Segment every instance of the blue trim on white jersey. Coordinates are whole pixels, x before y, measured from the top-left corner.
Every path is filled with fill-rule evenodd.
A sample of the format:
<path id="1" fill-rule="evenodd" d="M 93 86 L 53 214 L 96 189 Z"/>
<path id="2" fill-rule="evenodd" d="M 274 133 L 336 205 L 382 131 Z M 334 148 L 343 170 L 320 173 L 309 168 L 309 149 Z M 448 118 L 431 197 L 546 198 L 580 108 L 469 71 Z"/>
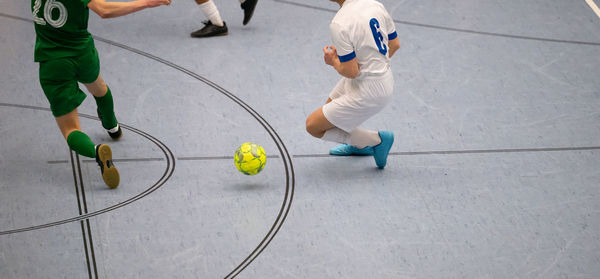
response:
<path id="1" fill-rule="evenodd" d="M 396 36 L 398 36 L 396 31 L 394 31 L 394 32 L 388 35 L 388 40 L 392 40 L 396 38 L 398 37 Z"/>
<path id="2" fill-rule="evenodd" d="M 346 62 L 351 60 L 355 58 L 356 56 L 355 52 L 354 51 L 346 55 L 340 56 L 338 55 L 340 62 Z"/>

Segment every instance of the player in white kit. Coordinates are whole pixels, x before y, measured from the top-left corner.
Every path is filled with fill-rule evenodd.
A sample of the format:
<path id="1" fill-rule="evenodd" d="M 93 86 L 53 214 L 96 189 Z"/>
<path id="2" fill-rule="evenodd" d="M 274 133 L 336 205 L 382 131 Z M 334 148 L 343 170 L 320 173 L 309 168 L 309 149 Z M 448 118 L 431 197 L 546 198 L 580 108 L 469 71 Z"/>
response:
<path id="1" fill-rule="evenodd" d="M 306 121 L 306 130 L 313 136 L 328 141 L 343 143 L 330 150 L 331 155 L 373 155 L 378 168 L 384 168 L 394 139 L 393 133 L 389 131 L 378 131 L 367 130 L 359 126 L 365 121 L 383 109 L 389 102 L 392 96 L 394 79 L 390 66 L 390 59 L 400 46 L 393 20 L 382 4 L 374 0 L 329 0 L 339 4 L 341 8 L 330 23 L 330 28 L 333 44 L 323 49 L 325 63 L 332 66 L 342 77 L 330 94 L 326 104 L 309 115 Z"/>

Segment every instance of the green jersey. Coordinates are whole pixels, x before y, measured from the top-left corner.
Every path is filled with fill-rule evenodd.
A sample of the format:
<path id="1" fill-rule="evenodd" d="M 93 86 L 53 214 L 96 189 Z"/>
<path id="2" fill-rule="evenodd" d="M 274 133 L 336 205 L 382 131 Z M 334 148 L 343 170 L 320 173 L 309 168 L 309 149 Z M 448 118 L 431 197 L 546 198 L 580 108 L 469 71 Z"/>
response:
<path id="1" fill-rule="evenodd" d="M 89 12 L 87 5 L 91 0 L 31 0 L 33 18 L 35 23 L 36 39 L 34 61 L 39 62 L 66 57 L 73 57 L 78 56 L 87 51 L 94 46 L 93 40 L 90 33 L 87 31 Z"/>

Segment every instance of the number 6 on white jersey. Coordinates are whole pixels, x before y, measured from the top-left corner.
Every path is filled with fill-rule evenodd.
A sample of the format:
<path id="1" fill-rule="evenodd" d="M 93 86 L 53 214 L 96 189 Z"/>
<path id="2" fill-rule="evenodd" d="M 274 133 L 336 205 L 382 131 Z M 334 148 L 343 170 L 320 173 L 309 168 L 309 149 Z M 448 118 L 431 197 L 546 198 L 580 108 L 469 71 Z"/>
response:
<path id="1" fill-rule="evenodd" d="M 370 27 L 377 46 L 381 54 L 386 55 L 387 53 L 387 47 L 384 42 L 383 43 L 384 38 L 380 31 L 380 25 L 377 19 L 373 17 L 370 21 Z"/>

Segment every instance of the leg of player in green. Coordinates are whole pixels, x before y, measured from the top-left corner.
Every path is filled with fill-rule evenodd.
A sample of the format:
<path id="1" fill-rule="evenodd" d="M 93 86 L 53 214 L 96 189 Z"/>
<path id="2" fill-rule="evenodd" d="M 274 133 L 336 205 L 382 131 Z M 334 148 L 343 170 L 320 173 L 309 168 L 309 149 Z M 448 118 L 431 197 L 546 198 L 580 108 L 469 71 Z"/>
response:
<path id="1" fill-rule="evenodd" d="M 112 152 L 109 146 L 105 144 L 95 145 L 89 137 L 89 136 L 82 132 L 80 126 L 77 109 L 76 109 L 66 114 L 55 118 L 58 125 L 70 148 L 80 155 L 96 159 L 100 166 L 103 179 L 110 188 L 116 188 L 119 184 L 120 177 L 117 169 L 112 162 Z"/>
<path id="2" fill-rule="evenodd" d="M 40 64 L 39 72 L 40 84 L 50 104 L 50 108 L 65 139 L 71 149 L 83 156 L 95 158 L 99 165 L 105 183 L 111 188 L 117 187 L 119 183 L 119 175 L 117 169 L 112 163 L 112 152 L 109 146 L 105 144 L 95 145 L 87 135 L 81 131 L 78 116 L 77 107 L 86 99 L 86 94 L 80 90 L 78 82 L 84 83 L 96 100 L 98 107 L 98 113 L 103 125 L 113 139 L 118 139 L 121 135 L 121 131 L 114 114 L 114 107 L 111 93 L 99 74 L 100 66 L 98 57 L 91 34 L 86 31 L 90 9 L 103 18 L 118 17 L 145 9 L 170 4 L 172 0 L 138 0 L 122 2 L 99 0 L 67 1 L 58 2 L 53 0 L 31 0 L 31 7 L 35 24 L 36 39 L 34 55 L 34 61 Z"/>
<path id="3" fill-rule="evenodd" d="M 98 97 L 94 96 L 97 106 L 97 112 L 100 119 L 104 128 L 108 130 L 114 128 L 118 125 L 114 111 L 114 105 L 112 96 L 110 88 L 106 87 L 105 95 Z"/>
<path id="4" fill-rule="evenodd" d="M 70 148 L 80 155 L 91 158 L 95 158 L 95 145 L 92 141 L 87 134 L 83 133 L 80 129 L 77 109 L 70 113 L 56 118 L 57 123 Z"/>
<path id="5" fill-rule="evenodd" d="M 76 57 L 61 58 L 40 62 L 40 82 L 43 90 L 50 104 L 51 110 L 62 134 L 70 148 L 80 155 L 96 159 L 100 166 L 102 176 L 106 184 L 111 188 L 117 187 L 119 183 L 119 174 L 112 162 L 112 152 L 109 146 L 104 144 L 99 145 L 95 145 L 89 137 L 81 131 L 77 108 L 85 100 L 86 94 L 80 90 L 78 85 L 77 80 L 81 80 L 83 82 L 92 81 L 90 87 L 96 96 L 100 94 L 96 88 L 100 87 L 99 69 L 96 55 L 92 49 L 89 53 Z M 84 71 L 83 80 L 79 68 L 90 69 L 89 71 Z"/>
<path id="6" fill-rule="evenodd" d="M 93 83 L 84 84 L 90 93 L 93 95 L 97 105 L 97 112 L 103 126 L 106 130 L 112 139 L 117 140 L 122 136 L 122 130 L 117 121 L 114 110 L 114 105 L 111 91 L 105 83 L 100 74 L 98 77 Z"/>

